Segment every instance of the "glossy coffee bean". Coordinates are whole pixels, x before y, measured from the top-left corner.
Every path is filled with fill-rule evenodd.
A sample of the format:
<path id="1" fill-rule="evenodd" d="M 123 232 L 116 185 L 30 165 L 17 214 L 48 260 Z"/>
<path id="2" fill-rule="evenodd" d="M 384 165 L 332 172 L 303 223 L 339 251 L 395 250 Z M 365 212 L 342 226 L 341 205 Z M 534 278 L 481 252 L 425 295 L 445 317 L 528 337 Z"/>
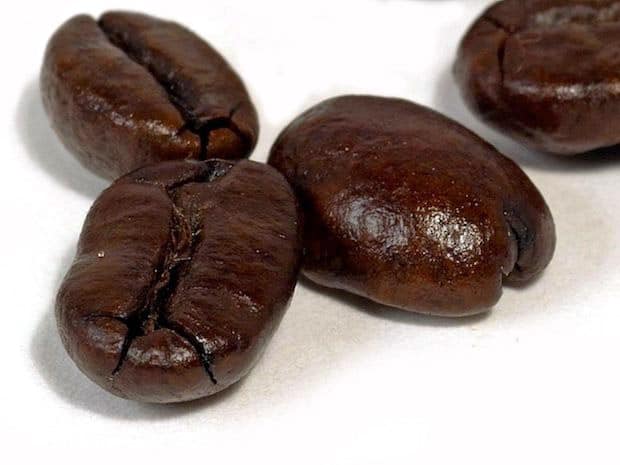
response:
<path id="1" fill-rule="evenodd" d="M 84 165 L 103 176 L 114 178 L 150 163 L 176 159 L 243 158 L 248 156 L 256 143 L 258 128 L 256 111 L 240 78 L 213 48 L 192 32 L 178 24 L 135 13 L 110 12 L 103 15 L 98 22 L 89 16 L 81 15 L 70 19 L 57 30 L 48 44 L 41 73 L 41 88 L 44 104 L 54 129 L 68 149 L 75 153 Z"/>
<path id="2" fill-rule="evenodd" d="M 225 388 L 247 374 L 258 358 L 280 321 L 293 293 L 301 255 L 301 236 L 294 194 L 284 178 L 269 166 L 249 161 L 168 161 L 137 170 L 118 180 L 102 193 L 89 212 L 79 242 L 76 257 L 62 284 L 57 297 L 56 316 L 61 338 L 71 358 L 89 378 L 116 395 L 147 402 L 177 402 L 208 396 Z"/>
<path id="3" fill-rule="evenodd" d="M 539 192 L 517 165 L 459 124 L 429 109 L 404 100 L 366 96 L 344 96 L 322 102 L 295 119 L 280 135 L 272 149 L 269 162 L 283 173 L 297 192 L 304 213 L 305 245 L 304 274 L 321 285 L 347 290 L 381 303 L 417 312 L 453 316 L 472 314 L 489 309 L 500 298 L 503 281 L 528 282 L 540 273 L 552 258 L 555 242 L 554 224 L 548 208 Z"/>
<path id="4" fill-rule="evenodd" d="M 530 147 L 551 153 L 572 155 L 620 143 L 620 18 L 620 3 L 614 0 L 504 0 L 491 6 L 473 24 L 461 42 L 455 67 L 455 74 L 466 102 L 483 119 Z"/>

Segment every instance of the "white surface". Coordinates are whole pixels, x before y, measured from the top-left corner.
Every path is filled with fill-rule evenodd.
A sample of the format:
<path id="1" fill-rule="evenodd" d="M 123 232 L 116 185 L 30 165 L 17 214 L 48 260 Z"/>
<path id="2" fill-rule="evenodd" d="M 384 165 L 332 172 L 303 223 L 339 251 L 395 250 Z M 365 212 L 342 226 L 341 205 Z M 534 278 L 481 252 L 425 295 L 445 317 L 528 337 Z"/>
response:
<path id="1" fill-rule="evenodd" d="M 3 310 L 0 350 L 2 357 L 0 443 L 4 463 L 21 463 L 30 456 L 44 463 L 63 457 L 67 463 L 139 463 L 254 463 L 335 465 L 461 463 L 618 463 L 620 310 L 620 217 L 617 213 L 620 159 L 565 160 L 533 155 L 476 122 L 462 105 L 448 72 L 459 36 L 487 2 L 471 0 L 231 1 L 195 2 L 12 2 L 4 7 L 0 32 L 3 62 L 0 115 L 3 131 L 1 180 L 3 225 L 0 231 Z M 507 289 L 494 311 L 486 317 L 452 321 L 417 316 L 325 292 L 300 283 L 291 307 L 259 365 L 243 383 L 214 399 L 178 406 L 149 406 L 118 399 L 98 388 L 81 375 L 65 355 L 55 331 L 52 309 L 56 289 L 69 264 L 87 209 L 106 183 L 82 169 L 53 136 L 42 111 L 37 83 L 39 65 L 47 38 L 60 23 L 77 12 L 96 14 L 113 7 L 132 8 L 175 19 L 195 29 L 228 57 L 249 86 L 261 117 L 261 138 L 253 158 L 263 161 L 278 131 L 301 110 L 329 96 L 353 92 L 401 96 L 446 112 L 482 135 L 520 163 L 546 197 L 556 220 L 558 239 L 556 256 L 542 279 L 524 290 Z"/>

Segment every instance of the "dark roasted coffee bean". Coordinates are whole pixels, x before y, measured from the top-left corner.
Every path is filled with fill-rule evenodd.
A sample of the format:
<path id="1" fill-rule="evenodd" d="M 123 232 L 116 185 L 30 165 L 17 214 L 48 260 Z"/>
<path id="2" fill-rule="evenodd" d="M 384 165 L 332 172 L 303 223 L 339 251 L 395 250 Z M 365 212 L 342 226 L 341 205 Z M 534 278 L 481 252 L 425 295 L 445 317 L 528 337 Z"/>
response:
<path id="1" fill-rule="evenodd" d="M 258 128 L 256 111 L 240 78 L 217 52 L 192 32 L 177 24 L 137 13 L 111 12 L 103 15 L 99 21 L 85 15 L 73 17 L 58 29 L 48 44 L 41 73 L 41 88 L 45 107 L 54 128 L 65 145 L 90 169 L 109 178 L 114 178 L 150 163 L 176 159 L 243 158 L 248 156 L 256 143 Z"/>
<path id="2" fill-rule="evenodd" d="M 364 96 L 344 96 L 325 101 L 302 114 L 281 133 L 272 150 L 269 162 L 284 174 L 296 191 L 304 213 L 305 231 L 305 275 L 322 285 L 344 289 L 381 303 L 413 311 L 452 316 L 472 314 L 486 310 L 499 300 L 503 281 L 527 282 L 540 273 L 551 259 L 555 243 L 554 224 L 547 205 L 535 187 L 517 165 L 462 126 L 431 110 L 404 100 Z"/>
<path id="3" fill-rule="evenodd" d="M 301 252 L 301 236 L 294 194 L 285 179 L 269 166 L 249 161 L 210 160 L 165 162 L 140 169 L 118 180 L 99 197 L 89 212 L 80 239 L 75 260 L 64 280 L 57 297 L 56 316 L 62 340 L 71 358 L 89 378 L 118 396 L 149 402 L 173 402 L 189 400 L 213 394 L 236 382 L 250 370 L 278 325 L 291 297 L 296 281 Z"/>
<path id="4" fill-rule="evenodd" d="M 461 42 L 455 67 L 455 74 L 463 95 L 470 108 L 484 119 L 529 147 L 557 154 L 576 154 L 620 143 L 620 2 L 612 0 L 504 0 L 488 8 L 468 31 Z"/>

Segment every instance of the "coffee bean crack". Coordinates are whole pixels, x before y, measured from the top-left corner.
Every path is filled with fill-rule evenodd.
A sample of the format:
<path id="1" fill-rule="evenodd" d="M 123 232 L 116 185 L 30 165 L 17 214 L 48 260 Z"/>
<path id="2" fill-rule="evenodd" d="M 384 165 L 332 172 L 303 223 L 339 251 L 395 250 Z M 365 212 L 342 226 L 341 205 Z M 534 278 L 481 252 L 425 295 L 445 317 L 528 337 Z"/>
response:
<path id="1" fill-rule="evenodd" d="M 531 247 L 535 240 L 534 233 L 520 217 L 513 211 L 505 210 L 504 213 L 506 219 L 506 223 L 508 227 L 508 231 L 510 238 L 514 242 L 516 249 L 516 255 L 512 270 L 504 270 L 504 275 L 507 277 L 514 271 L 521 273 L 523 269 L 520 263 L 525 251 L 526 250 Z"/>
<path id="2" fill-rule="evenodd" d="M 251 146 L 252 142 L 248 136 L 234 121 L 234 115 L 244 103 L 240 101 L 234 105 L 228 115 L 224 117 L 206 117 L 197 115 L 191 108 L 190 104 L 176 91 L 180 84 L 175 81 L 173 75 L 158 72 L 141 53 L 133 48 L 124 38 L 122 34 L 117 34 L 105 27 L 104 23 L 100 19 L 97 23 L 102 32 L 112 45 L 122 51 L 127 57 L 147 71 L 163 89 L 172 105 L 178 110 L 185 122 L 184 126 L 180 128 L 177 135 L 187 131 L 197 135 L 200 140 L 200 152 L 198 158 L 205 161 L 209 156 L 208 149 L 211 135 L 214 131 L 223 130 L 231 131 L 245 146 Z"/>
<path id="3" fill-rule="evenodd" d="M 491 14 L 487 14 L 481 19 L 491 26 L 505 33 L 497 47 L 497 58 L 499 77 L 498 83 L 500 92 L 505 88 L 505 53 L 507 42 L 510 37 L 529 30 L 542 30 L 570 24 L 579 27 L 594 27 L 606 23 L 620 22 L 620 1 L 606 7 L 598 9 L 590 6 L 582 5 L 565 6 L 550 8 L 533 15 L 522 24 L 514 25 L 506 24 Z M 519 124 L 520 130 L 527 132 L 531 132 L 529 128 Z"/>
<path id="4" fill-rule="evenodd" d="M 175 333 L 193 347 L 200 359 L 207 375 L 213 384 L 218 384 L 211 367 L 212 359 L 196 336 L 192 334 L 180 325 L 167 318 L 167 310 L 179 284 L 189 269 L 195 251 L 200 242 L 201 222 L 197 214 L 184 212 L 175 200 L 175 191 L 186 184 L 210 182 L 226 174 L 229 170 L 214 163 L 211 170 L 204 174 L 187 179 L 183 179 L 164 188 L 172 204 L 173 211 L 170 237 L 161 258 L 153 280 L 145 292 L 136 311 L 128 318 L 115 318 L 127 325 L 128 331 L 125 337 L 117 365 L 111 373 L 112 378 L 120 372 L 126 360 L 131 346 L 135 339 L 160 329 L 166 329 Z M 146 181 L 138 181 L 149 184 L 153 184 Z"/>

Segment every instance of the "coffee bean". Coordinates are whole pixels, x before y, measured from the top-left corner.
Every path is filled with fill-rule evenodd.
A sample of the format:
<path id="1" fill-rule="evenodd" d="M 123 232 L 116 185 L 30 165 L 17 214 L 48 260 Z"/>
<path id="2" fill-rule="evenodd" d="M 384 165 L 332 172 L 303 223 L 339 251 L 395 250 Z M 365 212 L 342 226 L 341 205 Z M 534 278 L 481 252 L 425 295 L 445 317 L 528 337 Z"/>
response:
<path id="1" fill-rule="evenodd" d="M 108 12 L 98 21 L 83 15 L 72 18 L 58 29 L 48 44 L 41 73 L 41 87 L 44 105 L 54 128 L 67 148 L 76 154 L 85 166 L 108 178 L 114 178 L 150 163 L 176 159 L 239 158 L 248 157 L 256 142 L 258 131 L 256 111 L 240 78 L 213 48 L 192 32 L 178 24 L 135 13 Z"/>
<path id="2" fill-rule="evenodd" d="M 304 213 L 305 251 L 304 273 L 320 285 L 347 290 L 381 303 L 417 312 L 456 316 L 485 311 L 499 300 L 503 282 L 528 282 L 540 273 L 551 259 L 555 243 L 554 223 L 544 199 L 518 166 L 461 125 L 431 110 L 404 100 L 365 96 L 344 96 L 322 102 L 295 119 L 279 136 L 271 151 L 269 162 L 284 174 L 296 191 Z"/>
<path id="3" fill-rule="evenodd" d="M 455 74 L 466 103 L 483 119 L 530 147 L 552 153 L 569 155 L 620 144 L 620 2 L 612 0 L 504 0 L 489 7 L 471 27 L 461 42 L 455 67 Z"/>
<path id="4" fill-rule="evenodd" d="M 118 180 L 102 193 L 89 212 L 79 242 L 76 257 L 59 290 L 56 308 L 57 321 L 62 340 L 71 358 L 88 377 L 112 393 L 127 398 L 151 402 L 178 402 L 206 396 L 224 389 L 248 373 L 278 325 L 293 293 L 301 255 L 301 236 L 294 194 L 284 178 L 269 166 L 249 161 L 167 161 L 140 169 Z"/>

